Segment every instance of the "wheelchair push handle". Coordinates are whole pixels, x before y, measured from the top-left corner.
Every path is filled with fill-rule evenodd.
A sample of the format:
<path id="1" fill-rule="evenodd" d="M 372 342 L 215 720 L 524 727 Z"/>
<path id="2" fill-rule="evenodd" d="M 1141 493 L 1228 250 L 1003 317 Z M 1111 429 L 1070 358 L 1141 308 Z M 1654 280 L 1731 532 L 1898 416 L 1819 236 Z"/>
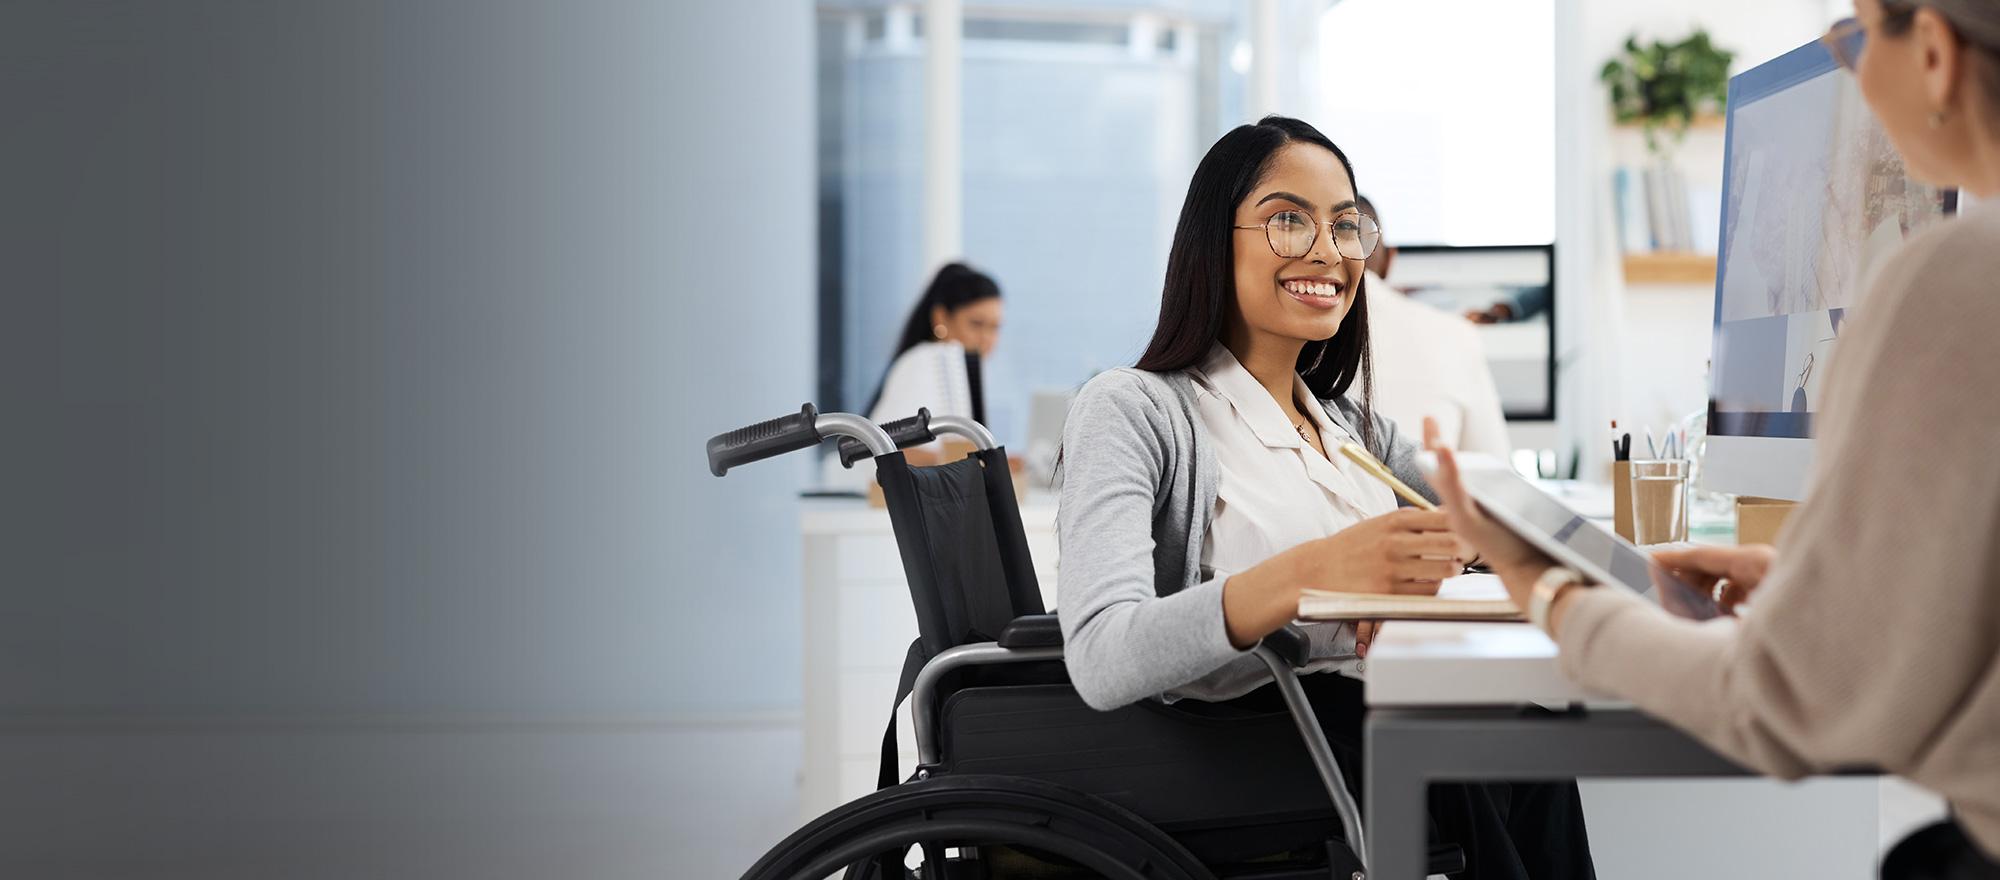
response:
<path id="1" fill-rule="evenodd" d="M 845 413 L 819 413 L 811 403 L 803 404 L 799 413 L 772 419 L 712 437 L 706 448 L 711 473 L 722 477 L 732 468 L 815 446 L 829 435 L 857 439 L 873 455 L 883 455 L 895 450 L 895 445 L 882 430 L 862 417 Z"/>
<path id="2" fill-rule="evenodd" d="M 708 441 L 706 449 L 711 471 L 716 476 L 723 476 L 731 468 L 817 445 L 823 439 L 816 425 L 819 416 L 815 407 L 808 403 L 803 405 L 800 412 L 768 420 L 715 436 Z"/>
<path id="3" fill-rule="evenodd" d="M 972 419 L 961 416 L 930 414 L 928 408 L 921 408 L 918 416 L 880 425 L 899 449 L 930 442 L 940 437 L 955 436 L 970 441 L 974 449 L 981 451 L 997 448 L 998 443 L 989 430 Z M 843 466 L 851 468 L 854 463 L 882 453 L 871 453 L 854 441 L 843 440 L 839 447 Z"/>
<path id="4" fill-rule="evenodd" d="M 928 408 L 920 408 L 915 416 L 879 424 L 896 448 L 900 449 L 931 442 L 937 438 L 930 426 L 931 415 Z M 870 452 L 864 443 L 854 438 L 843 438 L 839 444 L 839 453 L 842 466 L 850 469 L 856 462 L 872 458 L 875 453 Z"/>
<path id="5" fill-rule="evenodd" d="M 926 444 L 939 437 L 930 428 L 930 407 L 916 409 L 916 415 L 880 424 L 882 431 L 899 450 Z M 876 456 L 876 452 L 870 452 L 867 446 L 855 438 L 844 438 L 840 443 L 840 467 L 851 468 L 857 462 Z"/>

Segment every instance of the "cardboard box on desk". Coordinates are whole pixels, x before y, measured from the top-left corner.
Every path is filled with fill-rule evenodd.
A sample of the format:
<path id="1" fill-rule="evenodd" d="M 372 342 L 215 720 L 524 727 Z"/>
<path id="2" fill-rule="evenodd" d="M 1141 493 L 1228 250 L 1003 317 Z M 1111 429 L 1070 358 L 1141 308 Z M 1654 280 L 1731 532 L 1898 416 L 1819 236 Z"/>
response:
<path id="1" fill-rule="evenodd" d="M 1788 516 L 1796 506 L 1795 502 L 1751 496 L 1738 497 L 1736 504 L 1737 524 L 1737 541 L 1738 545 L 1757 544 L 1776 544 L 1778 536 Z"/>
<path id="2" fill-rule="evenodd" d="M 953 437 L 941 441 L 942 453 L 934 453 L 927 449 L 914 449 L 905 451 L 913 466 L 926 466 L 960 460 L 976 450 L 970 442 Z M 1010 455 L 1008 459 L 1011 480 L 1017 504 L 1026 502 L 1027 485 L 1024 460 Z M 886 499 L 879 483 L 872 479 L 868 482 L 868 503 L 872 508 L 886 508 Z"/>

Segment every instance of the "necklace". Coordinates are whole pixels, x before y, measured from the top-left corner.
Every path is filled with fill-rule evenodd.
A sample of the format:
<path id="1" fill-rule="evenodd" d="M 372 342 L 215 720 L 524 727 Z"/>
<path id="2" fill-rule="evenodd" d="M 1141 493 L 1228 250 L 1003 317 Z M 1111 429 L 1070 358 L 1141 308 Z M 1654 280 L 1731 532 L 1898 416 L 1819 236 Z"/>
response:
<path id="1" fill-rule="evenodd" d="M 1309 444 L 1312 440 L 1308 434 L 1306 426 L 1303 423 L 1294 425 L 1302 440 L 1306 440 Z"/>

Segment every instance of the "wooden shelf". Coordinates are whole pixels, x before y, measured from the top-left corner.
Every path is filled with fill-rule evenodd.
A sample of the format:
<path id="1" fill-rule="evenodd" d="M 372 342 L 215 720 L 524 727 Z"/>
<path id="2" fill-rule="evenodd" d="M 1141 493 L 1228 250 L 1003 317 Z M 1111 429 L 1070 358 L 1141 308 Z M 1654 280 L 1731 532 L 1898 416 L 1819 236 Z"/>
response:
<path id="1" fill-rule="evenodd" d="M 1680 284 L 1684 285 L 1713 284 L 1716 278 L 1717 260 L 1713 255 L 1690 253 L 1637 253 L 1625 255 L 1623 263 L 1625 277 L 1628 284 L 1636 285 L 1651 284 Z"/>
<path id="2" fill-rule="evenodd" d="M 1709 114 L 1705 113 L 1696 115 L 1691 121 L 1689 131 L 1711 131 L 1720 133 L 1726 130 L 1726 117 L 1720 114 Z M 1616 123 L 1615 127 L 1622 130 L 1627 130 L 1636 132 L 1643 131 L 1644 124 L 1636 122 Z"/>

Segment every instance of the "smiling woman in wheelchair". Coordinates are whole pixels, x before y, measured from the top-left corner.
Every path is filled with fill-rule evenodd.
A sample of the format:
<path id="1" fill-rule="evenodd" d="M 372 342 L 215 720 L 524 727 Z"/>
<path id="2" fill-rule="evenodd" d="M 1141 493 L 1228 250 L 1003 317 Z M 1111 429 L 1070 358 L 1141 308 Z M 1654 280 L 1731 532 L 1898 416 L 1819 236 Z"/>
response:
<path id="1" fill-rule="evenodd" d="M 1306 122 L 1276 116 L 1228 132 L 1203 158 L 1190 184 L 1171 247 L 1157 328 L 1137 367 L 1099 374 L 1080 391 L 1067 420 L 1063 448 L 1058 602 L 1069 677 L 1085 702 L 1101 711 L 1149 700 L 1219 703 L 1253 710 L 1280 706 L 1269 670 L 1249 650 L 1292 621 L 1302 588 L 1427 594 L 1459 569 L 1466 555 L 1441 514 L 1402 508 L 1387 488 L 1330 450 L 1352 439 L 1370 449 L 1408 484 L 1432 494 L 1414 465 L 1415 439 L 1372 413 L 1365 379 L 1369 357 L 1364 263 L 1380 237 L 1371 220 L 1357 210 L 1352 166 L 1334 144 Z M 1594 876 L 1575 785 L 1434 785 L 1429 806 L 1435 837 L 1464 848 L 1468 878 Z M 1354 780 L 1360 745 L 1361 687 L 1347 672 L 1365 654 L 1374 626 L 1308 625 L 1305 691 L 1348 779 Z"/>

